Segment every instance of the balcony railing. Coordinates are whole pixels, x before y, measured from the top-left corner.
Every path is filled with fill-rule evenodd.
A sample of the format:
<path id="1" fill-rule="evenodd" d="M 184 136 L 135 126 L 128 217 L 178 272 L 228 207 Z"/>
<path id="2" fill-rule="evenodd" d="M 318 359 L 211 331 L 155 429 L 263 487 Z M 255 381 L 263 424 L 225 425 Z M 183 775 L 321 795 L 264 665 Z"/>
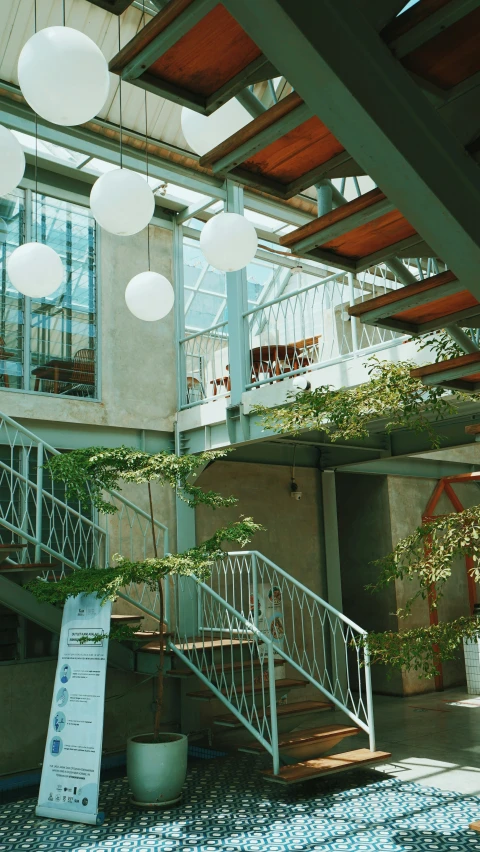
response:
<path id="1" fill-rule="evenodd" d="M 406 339 L 405 335 L 389 330 L 366 325 L 348 315 L 348 307 L 396 289 L 403 286 L 385 266 L 381 265 L 356 275 L 340 272 L 318 279 L 309 273 L 292 277 L 284 292 L 245 311 L 235 318 L 230 310 L 228 320 L 217 324 L 208 329 L 188 334 L 180 342 L 181 386 L 180 408 L 187 408 L 206 402 L 228 397 L 231 390 L 231 375 L 230 364 L 234 362 L 233 350 L 245 352 L 245 377 L 241 392 L 342 361 L 358 354 L 362 356 L 391 347 Z M 233 335 L 236 341 L 243 336 L 242 347 L 232 347 Z"/>

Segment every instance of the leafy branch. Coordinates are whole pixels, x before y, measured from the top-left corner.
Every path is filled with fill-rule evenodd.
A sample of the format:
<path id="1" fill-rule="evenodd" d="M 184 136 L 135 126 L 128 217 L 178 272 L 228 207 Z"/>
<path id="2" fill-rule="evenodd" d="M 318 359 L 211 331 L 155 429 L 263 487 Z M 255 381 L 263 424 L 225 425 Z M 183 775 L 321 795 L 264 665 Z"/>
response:
<path id="1" fill-rule="evenodd" d="M 437 600 L 441 596 L 444 585 L 451 575 L 453 559 L 458 556 L 471 557 L 472 561 L 470 572 L 476 583 L 480 581 L 480 505 L 458 512 L 454 512 L 428 521 L 418 527 L 408 536 L 400 540 L 392 552 L 373 563 L 381 570 L 376 584 L 366 587 L 371 591 L 377 591 L 398 579 L 418 580 L 419 588 L 408 600 L 405 607 L 405 615 L 409 613 L 413 603 L 418 597 L 427 598 L 431 585 L 435 584 Z M 431 607 L 436 607 L 436 601 L 431 601 Z M 399 610 L 398 615 L 404 614 Z"/>
<path id="2" fill-rule="evenodd" d="M 441 661 L 453 660 L 464 639 L 480 639 L 480 620 L 472 617 L 461 617 L 453 621 L 397 632 L 369 633 L 362 641 L 362 645 L 368 645 L 371 662 L 390 666 L 396 669 L 407 669 L 415 671 L 422 677 L 433 677 L 438 674 L 438 666 Z"/>
<path id="3" fill-rule="evenodd" d="M 457 412 L 454 395 L 439 387 L 426 387 L 421 381 L 410 376 L 410 370 L 417 365 L 412 362 L 390 363 L 374 356 L 365 363 L 370 380 L 358 386 L 336 389 L 332 386 L 325 385 L 298 395 L 291 394 L 287 405 L 274 409 L 258 405 L 254 410 L 262 419 L 263 426 L 278 433 L 296 434 L 301 431 L 314 429 L 326 431 L 332 441 L 355 439 L 368 437 L 371 420 L 386 419 L 386 433 L 402 427 L 428 434 L 432 447 L 440 447 L 441 440 L 432 423 Z"/>
<path id="4" fill-rule="evenodd" d="M 189 481 L 189 477 L 207 464 L 226 455 L 226 451 L 209 451 L 195 455 L 178 456 L 166 451 L 153 454 L 123 446 L 115 449 L 96 447 L 80 449 L 55 456 L 45 465 L 53 479 L 63 481 L 66 486 L 67 496 L 71 499 L 78 499 L 84 508 L 88 509 L 92 505 L 104 514 L 116 513 L 116 506 L 104 499 L 103 492 L 110 490 L 121 491 L 121 481 L 138 484 L 157 482 L 177 489 L 180 497 L 192 507 L 201 503 L 215 508 L 235 505 L 236 501 L 233 497 L 224 497 L 213 491 L 205 491 Z"/>
<path id="5" fill-rule="evenodd" d="M 196 577 L 201 581 L 209 578 L 213 564 L 225 554 L 221 545 L 225 542 L 234 542 L 244 547 L 254 534 L 264 529 L 261 525 L 256 523 L 248 516 L 219 529 L 203 543 L 180 554 L 174 554 L 161 558 L 148 558 L 142 561 L 132 561 L 119 556 L 115 557 L 115 565 L 106 569 L 90 568 L 78 569 L 55 583 L 49 583 L 39 578 L 31 581 L 26 587 L 41 601 L 53 604 L 64 603 L 68 597 L 83 594 L 95 594 L 104 603 L 109 600 L 114 601 L 122 589 L 132 584 L 145 584 L 154 591 L 158 586 L 159 580 L 171 574 Z"/>

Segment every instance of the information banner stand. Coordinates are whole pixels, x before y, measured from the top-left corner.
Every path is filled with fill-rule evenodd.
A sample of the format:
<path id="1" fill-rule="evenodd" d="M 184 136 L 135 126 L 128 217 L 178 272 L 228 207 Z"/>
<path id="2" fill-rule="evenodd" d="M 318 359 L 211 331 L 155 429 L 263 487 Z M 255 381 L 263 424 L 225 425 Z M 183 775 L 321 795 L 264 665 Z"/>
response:
<path id="1" fill-rule="evenodd" d="M 111 614 L 111 601 L 102 605 L 97 595 L 79 595 L 67 599 L 64 607 L 57 668 L 36 815 L 90 824 L 102 824 L 104 815 L 98 813 L 98 805 L 103 728 L 106 671 Z M 95 643 L 94 637 L 101 634 L 108 637 Z M 81 637 L 92 637 L 81 643 Z"/>

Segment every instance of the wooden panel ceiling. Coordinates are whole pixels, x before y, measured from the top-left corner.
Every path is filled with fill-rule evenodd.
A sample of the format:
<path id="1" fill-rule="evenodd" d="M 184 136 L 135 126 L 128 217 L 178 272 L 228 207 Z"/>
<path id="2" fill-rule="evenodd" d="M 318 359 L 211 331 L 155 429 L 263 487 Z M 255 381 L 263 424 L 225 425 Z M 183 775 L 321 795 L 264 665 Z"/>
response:
<path id="1" fill-rule="evenodd" d="M 260 50 L 225 8 L 220 4 L 212 10 L 162 56 L 150 66 L 149 73 L 162 79 L 200 95 L 210 96 L 262 54 Z"/>
<path id="2" fill-rule="evenodd" d="M 449 89 L 480 71 L 480 8 L 473 11 L 404 57 L 401 62 L 407 69 L 443 89 Z"/>
<path id="3" fill-rule="evenodd" d="M 286 184 L 297 179 L 319 165 L 325 163 L 337 154 L 345 151 L 343 147 L 323 123 L 317 117 L 313 117 L 283 136 L 252 157 L 244 161 L 243 167 L 255 173 L 270 177 Z"/>
<path id="4" fill-rule="evenodd" d="M 326 249 L 344 257 L 355 259 L 360 259 L 381 250 L 402 240 L 415 235 L 416 231 L 399 211 L 395 210 L 329 241 L 318 245 L 323 249 Z"/>

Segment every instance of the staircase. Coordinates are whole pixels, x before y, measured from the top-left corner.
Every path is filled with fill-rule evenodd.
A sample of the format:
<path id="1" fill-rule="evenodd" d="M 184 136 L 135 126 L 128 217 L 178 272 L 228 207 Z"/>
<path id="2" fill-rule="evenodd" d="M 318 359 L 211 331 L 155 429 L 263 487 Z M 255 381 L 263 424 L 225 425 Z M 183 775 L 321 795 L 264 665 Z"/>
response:
<path id="1" fill-rule="evenodd" d="M 208 583 L 177 576 L 164 581 L 166 676 L 180 684 L 183 732 L 206 731 L 217 748 L 271 756 L 272 768 L 263 771 L 265 779 L 286 785 L 386 760 L 390 754 L 375 750 L 372 697 L 368 651 L 361 642 L 366 632 L 257 551 L 228 553 L 215 565 Z M 109 492 L 109 499 L 118 509 L 117 514 L 98 517 L 70 501 L 63 486 L 51 481 L 44 463 L 57 451 L 7 416 L 0 413 L 0 526 L 5 529 L 4 543 L 0 545 L 0 604 L 58 633 L 62 615 L 57 608 L 39 602 L 20 585 L 25 577 L 40 576 L 47 582 L 55 582 L 66 573 L 84 566 L 107 567 L 114 552 L 136 560 L 151 555 L 151 524 L 149 515 L 117 492 Z M 131 670 L 143 661 L 152 661 L 139 670 L 155 672 L 160 640 L 147 623 L 159 615 L 158 591 L 134 584 L 119 595 L 124 611 L 114 613 L 111 621 L 138 624 L 138 636 L 146 641 L 139 653 L 111 641 L 108 661 Z M 327 756 L 343 739 L 366 733 L 369 747 Z M 168 529 L 155 520 L 158 551 L 168 553 Z M 3 641 L 8 646 L 16 626 L 8 624 Z M 332 711 L 342 711 L 341 722 Z M 140 623 L 146 617 L 146 630 Z"/>

